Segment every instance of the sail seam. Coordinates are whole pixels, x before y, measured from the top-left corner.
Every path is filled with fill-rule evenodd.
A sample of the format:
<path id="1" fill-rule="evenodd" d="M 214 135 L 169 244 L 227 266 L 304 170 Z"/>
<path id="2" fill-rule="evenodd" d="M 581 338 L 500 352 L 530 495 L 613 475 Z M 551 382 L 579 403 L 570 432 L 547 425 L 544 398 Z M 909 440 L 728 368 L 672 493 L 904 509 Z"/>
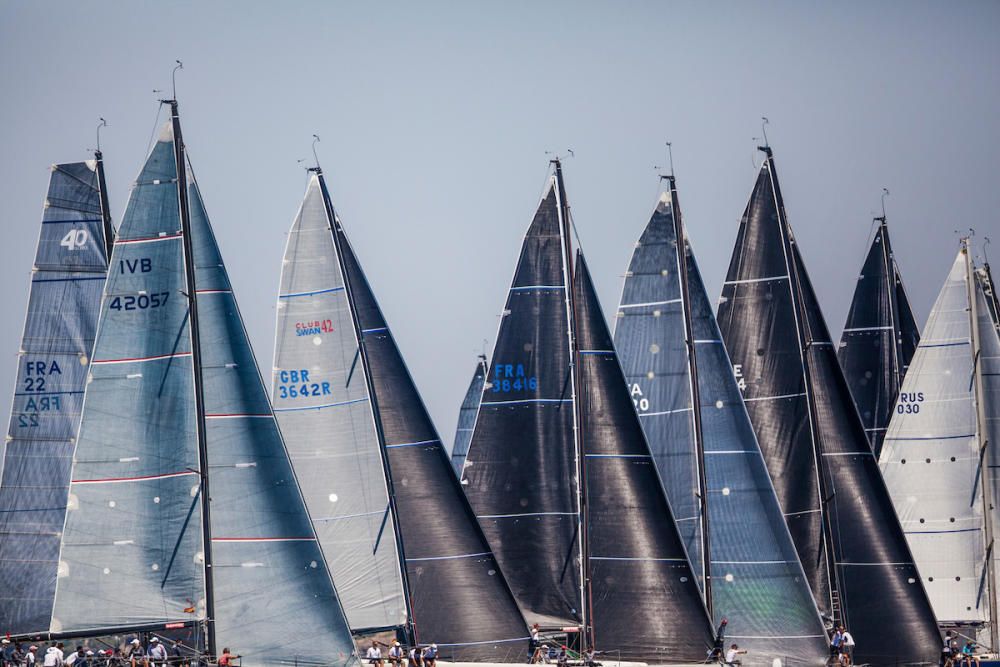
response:
<path id="1" fill-rule="evenodd" d="M 492 556 L 492 552 L 480 552 L 478 553 L 465 554 L 446 556 L 425 557 L 417 558 L 407 558 L 406 562 L 430 561 L 445 560 L 469 558 L 485 556 Z"/>
<path id="2" fill-rule="evenodd" d="M 113 242 L 116 245 L 139 244 L 150 243 L 168 240 L 177 240 L 182 238 L 182 233 L 178 232 L 171 234 L 163 232 L 160 236 L 150 237 L 143 237 L 135 239 L 117 239 Z"/>
<path id="3" fill-rule="evenodd" d="M 631 308 L 635 308 L 658 305 L 666 305 L 683 302 L 681 298 L 676 298 L 667 300 L 641 303 L 627 304 L 620 304 L 618 309 Z"/>
<path id="4" fill-rule="evenodd" d="M 783 280 L 786 280 L 790 277 L 787 275 L 780 276 L 766 277 L 761 278 L 743 279 L 729 281 L 725 281 L 723 285 L 747 284 Z"/>
<path id="5" fill-rule="evenodd" d="M 292 298 L 296 297 L 317 295 L 320 294 L 338 292 L 344 290 L 343 286 L 336 287 L 318 290 L 294 293 L 283 294 L 279 294 L 279 299 Z"/>
<path id="6" fill-rule="evenodd" d="M 746 398 L 745 397 L 744 402 L 752 402 L 774 400 L 803 397 L 807 395 L 806 392 L 799 392 L 801 393 L 783 395 L 762 397 Z"/>
<path id="7" fill-rule="evenodd" d="M 331 407 L 335 407 L 368 401 L 367 396 L 362 398 L 314 406 L 308 406 L 288 408 L 274 408 L 273 412 L 286 412 L 308 410 L 314 410 Z"/>
<path id="8" fill-rule="evenodd" d="M 186 476 L 196 476 L 200 474 L 196 471 L 181 471 L 169 473 L 131 477 L 96 479 L 76 479 L 72 480 L 72 484 L 90 484 L 119 483 L 139 481 L 146 481 Z"/>
<path id="9" fill-rule="evenodd" d="M 415 442 L 386 445 L 386 449 L 395 448 L 406 447 L 419 446 L 431 444 L 440 442 L 440 439 L 431 439 L 429 440 L 419 441 Z"/>
<path id="10" fill-rule="evenodd" d="M 519 517 L 540 516 L 576 516 L 580 513 L 573 511 L 575 512 L 537 512 L 517 513 L 505 514 L 483 515 L 477 515 L 477 519 L 515 518 Z"/>
<path id="11" fill-rule="evenodd" d="M 125 363 L 139 363 L 174 358 L 188 357 L 192 356 L 192 352 L 180 352 L 161 355 L 156 355 L 147 357 L 127 358 L 103 360 L 92 360 L 92 365 L 118 364 Z"/>

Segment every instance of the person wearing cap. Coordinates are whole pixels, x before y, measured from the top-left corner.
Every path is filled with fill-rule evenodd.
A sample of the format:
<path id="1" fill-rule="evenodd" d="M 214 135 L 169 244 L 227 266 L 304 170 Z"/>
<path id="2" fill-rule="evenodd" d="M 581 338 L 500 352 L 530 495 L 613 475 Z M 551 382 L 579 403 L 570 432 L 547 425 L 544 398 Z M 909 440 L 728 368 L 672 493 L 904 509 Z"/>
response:
<path id="1" fill-rule="evenodd" d="M 394 640 L 387 654 L 390 663 L 395 667 L 402 667 L 402 664 L 404 656 L 404 652 L 399 642 Z"/>
<path id="2" fill-rule="evenodd" d="M 164 665 L 167 660 L 167 650 L 159 640 L 159 638 L 155 636 L 151 638 L 149 647 L 147 653 L 151 665 L 160 666 Z"/>
<path id="3" fill-rule="evenodd" d="M 438 647 L 436 643 L 432 643 L 429 648 L 425 649 L 422 657 L 423 661 L 424 667 L 435 667 L 438 656 Z"/>
<path id="4" fill-rule="evenodd" d="M 127 657 L 130 662 L 131 667 L 148 667 L 148 661 L 144 651 L 140 640 L 137 637 L 132 639 L 128 646 L 129 652 Z"/>
<path id="5" fill-rule="evenodd" d="M 24 663 L 26 667 L 34 667 L 36 660 L 36 653 L 38 649 L 36 645 L 30 645 L 24 657 Z"/>
<path id="6" fill-rule="evenodd" d="M 2 646 L 2 650 L 0 650 L 0 661 L 5 667 L 13 664 L 12 659 L 14 647 L 12 646 L 11 641 L 5 637 L 0 642 L 0 646 Z"/>

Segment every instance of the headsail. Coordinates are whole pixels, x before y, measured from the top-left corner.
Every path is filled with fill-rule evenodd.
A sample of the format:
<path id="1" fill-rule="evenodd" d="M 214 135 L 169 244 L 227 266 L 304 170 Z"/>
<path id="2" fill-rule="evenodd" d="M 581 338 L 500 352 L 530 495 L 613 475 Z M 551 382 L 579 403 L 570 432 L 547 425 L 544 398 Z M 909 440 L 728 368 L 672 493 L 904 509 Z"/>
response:
<path id="1" fill-rule="evenodd" d="M 461 478 L 473 431 L 487 375 L 486 356 L 480 355 L 470 384 L 461 406 L 451 457 L 452 464 L 457 476 Z"/>
<path id="2" fill-rule="evenodd" d="M 875 219 L 879 224 L 860 274 L 838 350 L 837 355 L 876 457 L 880 455 L 883 440 L 901 384 L 920 337 L 891 247 L 886 221 L 884 216 Z"/>
<path id="3" fill-rule="evenodd" d="M 382 456 L 386 477 L 354 479 L 354 484 L 388 487 L 391 504 L 379 508 L 377 519 L 383 523 L 394 517 L 412 618 L 412 628 L 416 641 L 437 643 L 448 657 L 469 660 L 497 660 L 526 639 L 526 626 L 448 461 L 446 454 L 367 281 L 330 202 L 320 173 L 311 178 L 305 205 L 318 195 L 327 221 L 325 235 L 313 234 L 298 241 L 295 253 L 286 256 L 285 274 L 304 268 L 334 275 L 335 285 L 344 287 L 346 311 L 327 329 L 311 333 L 303 342 L 314 349 L 305 351 L 288 314 L 279 315 L 279 351 L 297 351 L 302 368 L 317 373 L 316 380 L 330 383 L 330 392 L 357 382 L 363 387 L 364 424 L 374 424 L 375 437 L 350 441 L 354 456 L 345 456 L 347 463 Z M 326 360 L 314 351 L 327 345 L 348 352 L 341 358 L 353 364 L 353 373 L 330 376 Z M 308 409 L 292 409 L 278 413 L 289 434 L 295 433 Z M 334 320 L 329 303 L 314 303 L 310 310 L 297 312 L 316 321 Z M 294 383 L 283 382 L 280 365 L 276 373 L 275 393 L 291 396 Z M 313 448 L 341 445 L 336 437 L 310 442 Z M 376 532 L 364 545 L 369 551 L 378 548 L 379 536 Z M 331 538 L 327 552 L 340 548 L 337 540 Z M 307 495 L 322 496 L 306 482 Z M 324 264 L 300 260 L 322 256 Z M 338 403 L 347 399 L 338 395 L 326 402 Z M 380 539 L 391 539 L 387 527 Z"/>
<path id="4" fill-rule="evenodd" d="M 712 626 L 653 459 L 625 384 L 625 379 L 583 255 L 579 253 L 575 275 L 578 310 L 579 380 L 589 528 L 587 559 L 592 583 L 594 642 L 601 649 L 618 653 L 625 659 L 661 662 L 684 660 L 702 661 L 712 645 Z"/>
<path id="5" fill-rule="evenodd" d="M 827 657 L 826 635 L 768 475 L 691 248 L 685 239 L 686 290 L 678 277 L 681 269 L 676 230 L 681 228 L 674 186 L 661 198 L 632 255 L 618 312 L 615 341 L 625 369 L 629 388 L 672 507 L 687 506 L 698 513 L 678 527 L 702 526 L 700 498 L 705 497 L 708 514 L 711 608 L 716 623 L 729 619 L 727 635 L 751 652 L 746 659 L 770 663 L 773 657 L 783 656 L 800 663 L 824 663 Z M 699 454 L 693 418 L 690 368 L 696 368 L 704 453 Z M 696 365 L 689 365 L 685 312 L 689 312 Z M 706 495 L 699 489 L 699 466 L 704 468 Z M 701 536 L 695 536 L 694 546 L 702 544 Z"/>
<path id="6" fill-rule="evenodd" d="M 931 311 L 922 338 L 894 408 L 881 459 L 883 472 L 939 622 L 974 627 L 995 621 L 991 612 L 996 594 L 996 582 L 988 570 L 990 520 L 996 520 L 983 493 L 995 483 L 994 455 L 989 429 L 982 434 L 977 416 L 980 409 L 995 411 L 997 383 L 991 372 L 997 364 L 997 338 L 983 292 L 972 276 L 967 247 L 962 246 Z M 977 398 L 976 379 L 981 373 L 986 393 L 981 407 Z M 973 346 L 977 338 L 982 341 L 977 370 Z M 983 465 L 988 465 L 991 474 L 982 480 Z M 978 323 L 969 314 L 978 311 Z M 980 301 L 973 305 L 970 296 Z M 979 326 L 975 336 L 972 326 Z"/>
<path id="7" fill-rule="evenodd" d="M 734 366 L 745 382 L 744 399 L 801 560 L 822 610 L 849 627 L 858 643 L 856 660 L 877 662 L 892 658 L 904 662 L 936 659 L 940 644 L 935 619 L 840 367 L 817 301 L 787 221 L 770 150 L 765 148 L 766 157 L 744 214 L 719 309 L 719 324 Z"/>
<path id="8" fill-rule="evenodd" d="M 245 665 L 279 664 L 296 657 L 300 662 L 344 665 L 356 661 L 352 640 L 275 423 L 196 184 L 186 179 L 175 103 L 172 120 L 162 132 L 134 186 L 114 248 L 94 352 L 73 471 L 51 629 L 66 634 L 116 632 L 171 623 L 208 622 L 209 651 L 214 638 L 239 647 Z M 204 480 L 211 480 L 211 520 L 205 522 Z M 199 369 L 204 383 L 204 413 L 196 401 Z M 206 427 L 199 450 L 199 421 Z M 199 336 L 193 335 L 197 304 Z"/>
<path id="9" fill-rule="evenodd" d="M 57 564 L 75 441 L 108 263 L 106 234 L 112 229 L 105 216 L 106 194 L 101 189 L 103 164 L 99 153 L 94 161 L 54 165 L 52 169 L 32 275 L 26 320 L 18 357 L 18 373 L 6 442 L 0 468 L 0 629 L 17 634 L 47 629 L 55 591 Z"/>

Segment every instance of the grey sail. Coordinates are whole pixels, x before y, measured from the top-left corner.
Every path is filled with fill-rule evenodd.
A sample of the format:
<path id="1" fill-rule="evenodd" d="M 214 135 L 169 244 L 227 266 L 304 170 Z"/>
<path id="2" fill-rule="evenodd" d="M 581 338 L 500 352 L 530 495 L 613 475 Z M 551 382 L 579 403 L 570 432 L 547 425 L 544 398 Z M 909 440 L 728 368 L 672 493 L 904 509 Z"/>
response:
<path id="1" fill-rule="evenodd" d="M 477 361 L 476 367 L 468 389 L 460 409 L 458 422 L 451 455 L 451 460 L 457 476 L 461 478 L 471 439 L 487 375 L 486 357 L 482 354 Z"/>
<path id="2" fill-rule="evenodd" d="M 687 281 L 680 281 L 681 259 L 678 254 L 677 229 L 681 229 L 676 190 L 665 191 L 633 251 L 617 316 L 615 341 L 638 414 L 672 506 L 688 507 L 688 553 L 706 542 L 690 526 L 707 527 L 709 599 L 715 623 L 728 619 L 727 637 L 749 651 L 744 664 L 768 664 L 777 657 L 800 664 L 824 664 L 827 657 L 826 633 L 789 534 L 746 410 L 727 354 L 690 243 L 683 243 Z M 697 373 L 697 392 L 692 392 L 691 373 Z M 699 473 L 703 470 L 705 493 L 700 490 Z M 702 440 L 701 449 L 695 435 L 699 428 Z M 699 396 L 695 407 L 692 394 Z"/>
<path id="3" fill-rule="evenodd" d="M 0 482 L 0 629 L 16 634 L 48 628 L 55 589 L 57 565 L 73 451 L 107 269 L 107 245 L 112 241 L 110 220 L 106 216 L 106 194 L 102 190 L 102 162 L 99 152 L 93 161 L 53 165 L 51 173 L 31 279 L 28 310 L 18 357 L 18 369 L 10 421 L 0 466 L 3 472 Z"/>
<path id="4" fill-rule="evenodd" d="M 209 654 L 224 646 L 238 647 L 245 665 L 299 663 L 343 665 L 355 662 L 353 642 L 275 423 L 197 186 L 189 180 L 175 103 L 172 120 L 163 129 L 134 185 L 113 251 L 89 376 L 68 501 L 51 630 L 66 635 L 96 634 L 175 625 L 205 625 Z"/>

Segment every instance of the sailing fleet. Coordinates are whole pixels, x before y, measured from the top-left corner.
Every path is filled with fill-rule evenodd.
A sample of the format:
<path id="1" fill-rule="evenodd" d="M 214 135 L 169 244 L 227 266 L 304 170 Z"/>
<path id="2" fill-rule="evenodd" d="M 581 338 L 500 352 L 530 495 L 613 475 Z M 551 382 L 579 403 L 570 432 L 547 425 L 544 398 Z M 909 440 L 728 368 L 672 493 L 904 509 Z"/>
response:
<path id="1" fill-rule="evenodd" d="M 978 266 L 966 237 L 922 331 L 917 326 L 882 215 L 863 265 L 840 343 L 833 342 L 785 210 L 772 150 L 768 144 L 743 217 L 717 309 L 706 290 L 683 219 L 676 178 L 671 172 L 631 255 L 612 327 L 606 320 L 575 229 L 560 159 L 553 159 L 543 196 L 525 234 L 491 354 L 478 358 L 449 454 L 433 424 L 332 200 L 321 166 L 312 167 L 282 260 L 270 389 L 259 370 L 184 144 L 177 101 L 166 100 L 170 114 L 135 181 L 119 226 L 112 225 L 101 152 L 88 161 L 53 166 L 44 208 L 0 479 L 0 630 L 16 638 L 70 639 L 185 631 L 209 657 L 236 646 L 244 665 L 359 664 L 361 638 L 394 636 L 410 646 L 435 643 L 448 661 L 524 662 L 530 626 L 608 662 L 701 663 L 722 643 L 745 649 L 744 664 L 827 664 L 832 628 L 845 625 L 856 639 L 854 662 L 891 665 L 937 662 L 944 628 L 976 641 L 987 653 L 999 652 L 995 538 L 1000 461 L 1000 308 L 988 262 Z"/>

